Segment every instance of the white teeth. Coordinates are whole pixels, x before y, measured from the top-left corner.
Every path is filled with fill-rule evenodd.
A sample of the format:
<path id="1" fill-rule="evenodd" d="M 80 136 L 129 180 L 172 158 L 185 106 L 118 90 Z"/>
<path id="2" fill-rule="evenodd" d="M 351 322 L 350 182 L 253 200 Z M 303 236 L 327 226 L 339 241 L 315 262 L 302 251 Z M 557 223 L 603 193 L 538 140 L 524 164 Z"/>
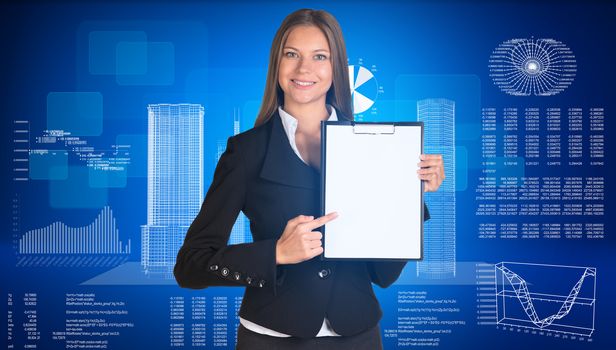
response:
<path id="1" fill-rule="evenodd" d="M 309 86 L 315 84 L 315 82 L 306 82 L 295 80 L 293 80 L 293 82 L 301 86 Z"/>

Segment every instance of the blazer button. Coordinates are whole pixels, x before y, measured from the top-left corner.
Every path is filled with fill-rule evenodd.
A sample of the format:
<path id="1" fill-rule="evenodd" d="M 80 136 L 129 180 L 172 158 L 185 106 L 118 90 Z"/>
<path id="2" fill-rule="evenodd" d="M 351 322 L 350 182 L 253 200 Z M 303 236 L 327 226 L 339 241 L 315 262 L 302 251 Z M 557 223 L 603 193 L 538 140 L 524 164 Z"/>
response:
<path id="1" fill-rule="evenodd" d="M 209 267 L 211 271 L 217 271 L 219 267 L 217 266 L 219 265 L 212 265 Z"/>
<path id="2" fill-rule="evenodd" d="M 322 279 L 324 279 L 328 278 L 331 274 L 331 270 L 328 268 L 324 269 L 323 269 L 318 272 L 318 276 Z"/>
<path id="3" fill-rule="evenodd" d="M 223 276 L 225 277 L 229 275 L 229 269 L 225 267 L 224 266 L 221 270 L 222 277 Z"/>

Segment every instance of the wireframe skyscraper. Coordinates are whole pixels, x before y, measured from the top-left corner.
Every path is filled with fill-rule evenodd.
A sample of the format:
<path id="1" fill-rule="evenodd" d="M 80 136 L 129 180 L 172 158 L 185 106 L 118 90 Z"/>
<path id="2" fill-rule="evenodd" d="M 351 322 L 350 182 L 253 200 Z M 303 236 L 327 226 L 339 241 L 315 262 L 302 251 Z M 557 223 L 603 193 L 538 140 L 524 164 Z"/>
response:
<path id="1" fill-rule="evenodd" d="M 417 276 L 427 278 L 438 279 L 455 277 L 456 269 L 456 249 L 455 245 L 456 229 L 455 163 L 455 101 L 438 98 L 436 99 L 426 99 L 417 101 L 417 110 L 418 120 L 424 122 L 424 154 L 442 154 L 444 163 L 446 178 L 437 192 L 428 192 L 425 196 L 429 209 L 431 218 L 426 224 L 424 231 L 424 259 L 417 264 Z"/>
<path id="2" fill-rule="evenodd" d="M 197 104 L 150 104 L 148 108 L 148 159 L 147 224 L 142 226 L 142 251 L 141 262 L 146 274 L 161 274 L 166 278 L 172 278 L 177 253 L 182 244 L 186 231 L 198 213 L 203 199 L 203 180 L 204 108 Z"/>

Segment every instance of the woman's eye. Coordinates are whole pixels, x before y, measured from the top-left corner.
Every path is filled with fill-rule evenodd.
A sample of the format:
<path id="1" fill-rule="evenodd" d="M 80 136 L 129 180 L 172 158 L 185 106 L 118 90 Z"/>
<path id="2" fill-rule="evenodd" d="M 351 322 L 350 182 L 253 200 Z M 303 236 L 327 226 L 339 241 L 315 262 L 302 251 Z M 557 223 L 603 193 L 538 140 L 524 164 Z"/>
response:
<path id="1" fill-rule="evenodd" d="M 285 55 L 286 57 L 293 58 L 297 57 L 297 54 L 294 52 L 288 51 L 290 52 L 286 52 Z"/>
<path id="2" fill-rule="evenodd" d="M 326 60 L 329 58 L 326 55 L 322 54 L 318 54 L 314 57 L 318 60 Z"/>

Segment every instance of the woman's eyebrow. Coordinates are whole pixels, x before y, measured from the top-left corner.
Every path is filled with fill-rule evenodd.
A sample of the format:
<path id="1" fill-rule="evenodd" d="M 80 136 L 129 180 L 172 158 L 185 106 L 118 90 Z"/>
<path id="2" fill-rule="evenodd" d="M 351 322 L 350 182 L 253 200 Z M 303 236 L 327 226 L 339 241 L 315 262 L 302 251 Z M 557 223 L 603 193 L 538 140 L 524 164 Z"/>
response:
<path id="1" fill-rule="evenodd" d="M 297 51 L 302 51 L 294 47 L 290 46 L 284 46 L 283 50 L 284 49 L 291 49 Z M 315 52 L 322 51 L 325 52 L 329 52 L 329 50 L 325 49 L 316 49 L 312 51 Z"/>

